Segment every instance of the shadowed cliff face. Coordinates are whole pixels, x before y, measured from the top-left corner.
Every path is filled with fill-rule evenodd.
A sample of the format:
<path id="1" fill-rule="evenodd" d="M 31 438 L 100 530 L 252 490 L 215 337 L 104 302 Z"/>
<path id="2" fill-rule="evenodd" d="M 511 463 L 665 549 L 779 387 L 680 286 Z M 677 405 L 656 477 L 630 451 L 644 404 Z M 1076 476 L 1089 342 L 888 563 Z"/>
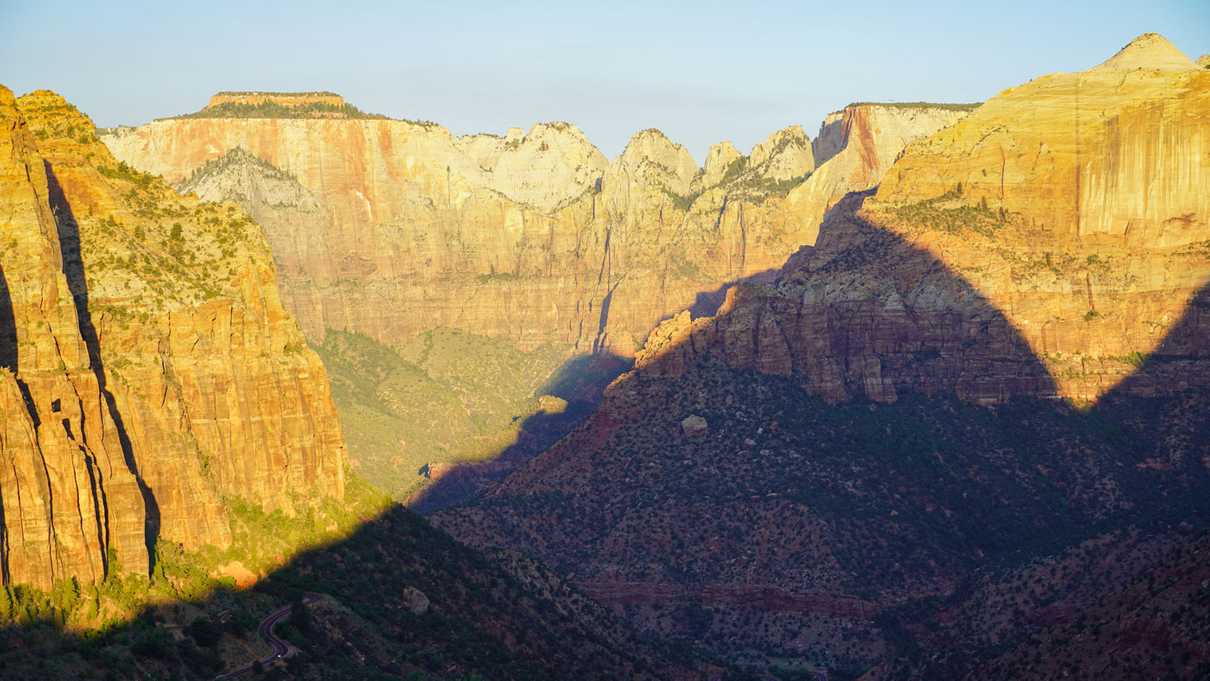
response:
<path id="1" fill-rule="evenodd" d="M 736 664 L 764 667 L 786 657 L 851 674 L 902 655 L 909 666 L 968 632 L 956 627 L 945 640 L 909 625 L 941 616 L 943 606 L 966 607 L 969 585 L 1000 580 L 1005 571 L 1050 580 L 1040 591 L 1063 595 L 1067 609 L 1050 623 L 1057 629 L 1086 633 L 1097 590 L 1067 594 L 1060 578 L 1038 568 L 1016 568 L 1024 560 L 1054 560 L 1103 577 L 1108 592 L 1125 594 L 1151 571 L 1161 575 L 1188 558 L 1177 524 L 1205 529 L 1210 478 L 1205 307 L 1210 291 L 1202 290 L 1151 357 L 1089 411 L 1049 398 L 1058 388 L 1012 323 L 942 263 L 851 216 L 827 223 L 862 230 L 860 255 L 926 273 L 929 291 L 943 292 L 920 303 L 833 305 L 825 317 L 814 320 L 816 360 L 769 350 L 804 345 L 768 331 L 761 318 L 746 317 L 743 289 L 712 319 L 699 322 L 609 388 L 603 406 L 556 446 L 513 474 L 474 505 L 438 512 L 435 523 L 473 546 L 516 548 L 545 562 L 644 631 L 673 640 L 698 640 Z M 1197 615 L 1184 613 L 1163 644 L 1195 651 Z M 1104 545 L 1121 546 L 1131 563 L 1114 572 L 1103 567 Z M 1162 545 L 1163 561 L 1137 560 L 1155 550 L 1130 533 L 1133 525 Z M 1028 624 L 997 633 L 1027 650 Z M 1042 617 L 1043 595 L 1013 605 L 1031 617 Z M 690 415 L 703 416 L 709 430 L 696 436 L 681 423 Z M 761 357 L 786 356 L 794 369 L 784 372 Z M 1085 649 L 1093 656 L 1113 648 L 1109 639 Z M 1187 376 L 1180 384 L 1155 380 L 1175 371 Z M 875 382 L 862 355 L 879 359 Z M 1113 620 L 1119 611 L 1099 609 L 1096 621 Z M 846 395 L 831 406 L 814 396 Z M 991 590 L 1011 594 L 1006 583 Z"/>
<path id="2" fill-rule="evenodd" d="M 2 199 L 7 205 L 3 252 L 4 363 L 9 387 L 4 390 L 3 456 L 4 570 L 10 581 L 46 588 L 73 577 L 84 583 L 99 581 L 113 572 L 150 574 L 162 539 L 191 549 L 227 546 L 231 539 L 227 504 L 235 500 L 290 513 L 343 493 L 343 449 L 323 370 L 278 301 L 268 251 L 261 237 L 233 206 L 208 206 L 180 197 L 156 179 L 121 167 L 95 138 L 91 122 L 54 93 L 36 92 L 16 100 L 3 90 Z"/>
<path id="3" fill-rule="evenodd" d="M 1087 233 L 1077 215 L 1055 210 L 1085 191 L 1087 174 L 1053 172 L 1079 155 L 1181 139 L 1195 146 L 1207 117 L 1201 71 L 1156 68 L 1115 74 L 1121 89 L 1101 91 L 1091 104 L 1108 120 L 1141 109 L 1180 112 L 1137 119 L 1129 136 L 1078 122 L 1064 92 L 1104 77 L 1099 71 L 1043 78 L 991 100 L 962 121 L 905 152 L 875 194 L 852 194 L 829 211 L 815 244 L 793 256 L 773 283 L 736 287 L 713 318 L 678 316 L 655 329 L 632 371 L 611 385 L 601 408 L 574 432 L 470 507 L 438 513 L 434 522 L 472 545 L 516 547 L 548 563 L 645 630 L 675 639 L 700 640 L 738 664 L 768 669 L 788 657 L 855 676 L 891 678 L 948 646 L 979 650 L 940 678 L 960 678 L 1001 640 L 1029 652 L 1030 622 L 1045 619 L 1055 630 L 1086 636 L 1094 625 L 1080 615 L 1113 621 L 1139 580 L 1193 561 L 1179 523 L 1201 534 L 1207 521 L 1210 336 L 1204 322 L 1210 254 L 1199 246 L 1210 237 L 1204 211 L 1187 212 L 1201 180 L 1184 159 L 1159 151 L 1146 189 L 1117 179 L 1103 206 L 1130 206 L 1139 190 L 1152 197 L 1121 234 Z M 1048 678 L 1065 664 L 1088 672 L 1081 655 L 1107 654 L 1116 661 L 1109 677 L 1128 678 L 1166 666 L 1111 655 L 1115 645 L 1141 649 L 1117 626 L 1075 655 L 1032 667 L 1008 656 L 1001 678 Z M 985 581 L 1002 600 L 1014 592 L 1001 578 L 1053 580 L 996 606 L 1020 626 L 978 622 L 1001 633 L 956 625 L 937 638 L 912 623 L 947 625 L 945 606 L 975 608 L 970 589 Z M 1175 667 L 1179 678 L 1195 678 L 1207 652 L 1198 646 L 1198 613 L 1182 613 L 1162 641 L 1141 646 L 1148 654 L 1169 645 L 1192 656 Z M 1096 589 L 1066 593 L 1062 577 L 1020 563 L 1051 560 L 1102 576 L 1117 606 L 1095 607 Z M 1134 542 L 1131 526 L 1146 527 L 1171 561 L 1136 563 L 1152 549 L 1131 543 L 1131 565 L 1116 572 L 1101 565 L 1097 545 Z M 1001 154 L 982 154 L 979 133 L 992 129 L 1005 149 L 1052 150 L 1053 160 L 1001 174 Z M 951 184 L 950 163 L 961 177 L 1003 177 L 1003 212 L 981 185 Z M 1044 611 L 1049 598 L 1067 598 L 1058 612 Z M 1080 143 L 1062 147 L 1078 124 Z"/>

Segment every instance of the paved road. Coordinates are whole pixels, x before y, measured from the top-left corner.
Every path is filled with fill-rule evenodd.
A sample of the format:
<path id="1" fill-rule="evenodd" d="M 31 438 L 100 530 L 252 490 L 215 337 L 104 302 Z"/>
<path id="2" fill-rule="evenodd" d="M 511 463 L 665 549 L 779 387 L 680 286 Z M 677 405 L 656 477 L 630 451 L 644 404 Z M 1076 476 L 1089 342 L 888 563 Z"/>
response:
<path id="1" fill-rule="evenodd" d="M 285 606 L 272 612 L 258 623 L 257 635 L 274 651 L 268 656 L 247 664 L 239 668 L 226 672 L 215 677 L 214 681 L 220 681 L 238 676 L 252 669 L 258 661 L 264 668 L 275 660 L 286 656 L 291 650 L 290 644 L 276 635 L 273 630 L 282 621 L 289 616 L 292 606 Z M 310 596 L 304 597 L 304 602 L 311 600 Z"/>

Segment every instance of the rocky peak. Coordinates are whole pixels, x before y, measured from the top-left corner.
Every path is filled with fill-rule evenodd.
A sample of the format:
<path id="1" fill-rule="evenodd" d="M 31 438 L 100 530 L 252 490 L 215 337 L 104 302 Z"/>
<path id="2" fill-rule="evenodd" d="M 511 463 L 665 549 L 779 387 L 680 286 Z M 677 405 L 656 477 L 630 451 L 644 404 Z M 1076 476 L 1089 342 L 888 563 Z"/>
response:
<path id="1" fill-rule="evenodd" d="M 1210 54 L 1206 54 L 1199 57 L 1196 62 L 1197 65 L 1210 70 Z"/>
<path id="2" fill-rule="evenodd" d="M 779 181 L 803 176 L 812 171 L 815 165 L 811 142 L 800 125 L 794 125 L 775 132 L 759 144 L 755 145 L 749 157 L 749 165 L 758 171 L 761 176 L 767 179 Z"/>
<path id="3" fill-rule="evenodd" d="M 720 183 L 731 165 L 743 157 L 730 140 L 714 144 L 710 147 L 705 160 L 701 182 L 704 187 L 711 187 Z"/>
<path id="4" fill-rule="evenodd" d="M 690 184 L 697 173 L 698 167 L 689 151 L 682 145 L 672 142 L 661 130 L 650 128 L 636 133 L 628 143 L 617 163 L 633 172 L 646 176 L 650 174 L 652 167 L 657 168 L 669 191 L 682 195 L 688 193 Z"/>
<path id="5" fill-rule="evenodd" d="M 1130 42 L 1109 59 L 1096 68 L 1100 69 L 1117 70 L 1152 69 L 1171 71 L 1190 70 L 1196 68 L 1195 64 L 1169 41 L 1158 33 L 1144 33 Z"/>
<path id="6" fill-rule="evenodd" d="M 583 194 L 601 176 L 608 164 L 606 157 L 592 144 L 578 127 L 564 122 L 537 123 L 525 134 L 518 128 L 511 128 L 506 136 L 478 135 L 460 138 L 456 143 L 458 150 L 470 156 L 479 169 L 485 172 L 483 182 L 491 188 L 515 200 L 532 205 L 544 211 L 551 211 Z"/>

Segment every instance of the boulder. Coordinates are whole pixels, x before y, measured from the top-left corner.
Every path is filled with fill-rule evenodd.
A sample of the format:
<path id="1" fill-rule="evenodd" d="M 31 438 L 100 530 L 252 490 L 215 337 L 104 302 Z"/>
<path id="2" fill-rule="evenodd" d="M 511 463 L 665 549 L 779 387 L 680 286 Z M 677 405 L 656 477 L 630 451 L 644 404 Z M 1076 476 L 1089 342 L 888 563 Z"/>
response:
<path id="1" fill-rule="evenodd" d="M 709 432 L 709 428 L 708 423 L 702 416 L 694 414 L 687 417 L 681 422 L 682 430 L 685 436 L 690 438 L 702 436 Z"/>

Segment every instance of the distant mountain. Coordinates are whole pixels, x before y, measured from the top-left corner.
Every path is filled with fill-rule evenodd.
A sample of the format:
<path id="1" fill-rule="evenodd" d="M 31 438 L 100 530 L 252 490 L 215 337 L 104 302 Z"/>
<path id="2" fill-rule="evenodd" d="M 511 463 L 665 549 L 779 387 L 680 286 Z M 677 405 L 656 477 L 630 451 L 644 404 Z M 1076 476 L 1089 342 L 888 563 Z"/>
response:
<path id="1" fill-rule="evenodd" d="M 1210 78 L 1149 34 L 1103 65 L 1080 73 L 1047 75 L 1001 93 L 952 125 L 908 145 L 872 191 L 852 193 L 831 207 L 812 246 L 802 248 L 770 282 L 736 285 L 713 316 L 677 315 L 652 332 L 632 371 L 615 381 L 595 415 L 472 506 L 440 512 L 434 522 L 474 546 L 513 548 L 540 559 L 648 633 L 674 641 L 696 641 L 738 666 L 790 676 L 819 670 L 840 678 L 1202 678 L 1210 667 L 1210 650 L 1201 644 L 1210 612 L 1200 551 L 1210 526 L 1210 209 L 1210 176 L 1201 171 L 1210 150 Z"/>
<path id="2" fill-rule="evenodd" d="M 535 445 L 510 446 L 511 440 L 551 443 L 516 430 L 538 415 L 539 386 L 578 384 L 584 389 L 551 395 L 572 403 L 571 414 L 592 407 L 605 383 L 625 367 L 644 337 L 661 319 L 687 307 L 713 312 L 730 282 L 771 272 L 803 244 L 813 243 L 822 214 L 849 191 L 873 187 L 904 145 L 959 120 L 969 109 L 926 104 L 850 106 L 822 130 L 833 158 L 817 168 L 812 142 L 798 125 L 775 133 L 744 155 L 727 142 L 714 147 L 700 169 L 687 150 L 656 129 L 637 132 L 620 157 L 609 162 L 573 124 L 547 123 L 494 135 L 455 136 L 434 123 L 355 117 L 314 117 L 281 107 L 347 105 L 329 94 L 224 93 L 196 115 L 106 131 L 101 137 L 117 157 L 204 199 L 236 201 L 264 227 L 281 277 L 283 297 L 313 345 L 326 348 L 332 332 L 361 334 L 388 353 L 407 355 L 432 331 L 459 338 L 465 352 L 445 376 L 426 375 L 426 384 L 473 383 L 499 366 L 522 366 L 491 392 L 427 392 L 416 404 L 385 406 L 390 400 L 336 398 L 346 429 L 357 433 L 350 442 L 352 464 L 402 499 L 434 479 L 424 472 L 508 452 L 499 463 L 462 476 L 498 478 Z M 470 440 L 451 447 L 440 437 L 407 436 L 397 424 L 402 419 L 453 424 L 447 434 L 465 434 Z M 481 482 L 470 481 L 452 496 L 451 500 L 475 493 Z"/>

